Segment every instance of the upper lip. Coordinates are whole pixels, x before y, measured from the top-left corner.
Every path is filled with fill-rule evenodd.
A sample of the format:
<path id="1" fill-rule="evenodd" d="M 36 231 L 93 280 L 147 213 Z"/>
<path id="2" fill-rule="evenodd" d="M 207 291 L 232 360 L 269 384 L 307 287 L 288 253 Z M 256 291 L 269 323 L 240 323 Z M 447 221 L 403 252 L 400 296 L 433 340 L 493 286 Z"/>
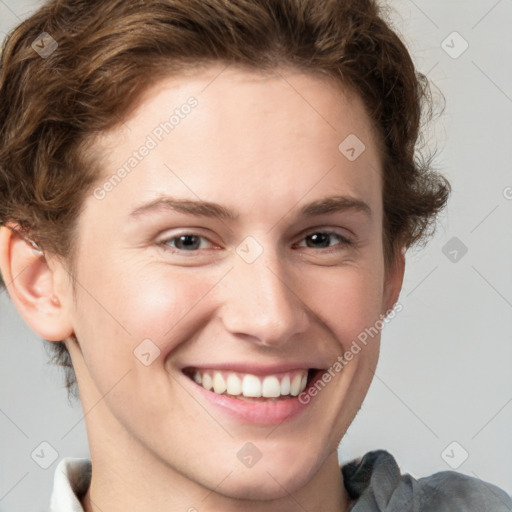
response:
<path id="1" fill-rule="evenodd" d="M 289 362 L 280 364 L 266 365 L 256 365 L 245 362 L 239 363 L 228 363 L 224 362 L 216 364 L 214 363 L 194 365 L 186 365 L 181 368 L 182 371 L 205 371 L 209 370 L 212 371 L 216 370 L 220 371 L 237 373 L 250 374 L 258 376 L 263 376 L 302 370 L 321 369 L 317 364 L 296 362 L 291 363 Z"/>

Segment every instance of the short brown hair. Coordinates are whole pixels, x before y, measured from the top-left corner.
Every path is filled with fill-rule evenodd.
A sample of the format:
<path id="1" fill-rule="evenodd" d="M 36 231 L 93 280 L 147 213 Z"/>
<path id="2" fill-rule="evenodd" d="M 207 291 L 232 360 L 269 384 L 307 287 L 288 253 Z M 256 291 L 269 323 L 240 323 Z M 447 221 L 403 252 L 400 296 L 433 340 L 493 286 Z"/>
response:
<path id="1" fill-rule="evenodd" d="M 444 207 L 449 193 L 449 183 L 432 170 L 430 158 L 421 158 L 416 150 L 423 112 L 429 112 L 432 104 L 428 80 L 416 71 L 406 47 L 385 20 L 376 0 L 148 0 L 142 1 L 108 0 L 50 0 L 32 16 L 15 28 L 6 40 L 0 65 L 0 223 L 14 222 L 45 250 L 72 261 L 75 227 L 84 199 L 100 176 L 87 157 L 87 144 L 95 134 L 118 124 L 143 91 L 157 79 L 190 67 L 216 61 L 258 70 L 270 70 L 283 66 L 330 77 L 359 94 L 381 138 L 383 150 L 384 256 L 388 266 L 401 245 L 406 247 L 423 240 L 431 233 L 437 213 Z M 56 362 L 67 368 L 67 387 L 75 383 L 68 352 L 62 343 L 53 344 Z M 32 44 L 42 33 L 47 33 L 59 44 L 53 53 L 42 58 Z"/>

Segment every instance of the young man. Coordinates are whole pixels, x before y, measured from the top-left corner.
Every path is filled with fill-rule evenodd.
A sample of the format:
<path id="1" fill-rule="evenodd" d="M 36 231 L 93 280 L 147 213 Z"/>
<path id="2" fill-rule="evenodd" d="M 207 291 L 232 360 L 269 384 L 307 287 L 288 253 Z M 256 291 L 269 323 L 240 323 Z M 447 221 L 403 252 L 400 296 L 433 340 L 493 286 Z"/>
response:
<path id="1" fill-rule="evenodd" d="M 492 485 L 448 471 L 418 481 L 400 474 L 394 459 L 385 452 L 373 452 L 339 470 L 336 448 L 364 399 L 378 361 L 379 339 L 354 347 L 360 333 L 380 326 L 398 301 L 404 269 L 404 250 L 423 237 L 448 197 L 448 183 L 414 158 L 422 102 L 428 96 L 404 46 L 379 15 L 372 1 L 222 0 L 149 0 L 145 2 L 54 0 L 13 32 L 3 53 L 1 82 L 0 213 L 0 268 L 12 300 L 34 332 L 53 344 L 61 362 L 69 365 L 69 386 L 77 381 L 89 437 L 91 461 L 65 460 L 57 467 L 51 511 L 297 511 L 511 510 L 510 497 Z"/>

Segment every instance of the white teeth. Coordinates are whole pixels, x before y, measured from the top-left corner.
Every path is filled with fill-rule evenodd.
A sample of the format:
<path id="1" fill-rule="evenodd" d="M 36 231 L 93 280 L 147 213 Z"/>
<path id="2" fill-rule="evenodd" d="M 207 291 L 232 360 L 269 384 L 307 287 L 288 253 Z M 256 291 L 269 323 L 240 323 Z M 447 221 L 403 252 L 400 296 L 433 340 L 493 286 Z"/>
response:
<path id="1" fill-rule="evenodd" d="M 213 382 L 211 377 L 208 373 L 204 373 L 202 379 L 202 385 L 205 389 L 210 390 L 212 390 L 213 386 Z"/>
<path id="2" fill-rule="evenodd" d="M 227 387 L 226 388 L 226 383 L 223 377 L 220 372 L 216 372 L 214 373 L 213 384 L 213 388 L 215 393 L 220 394 L 224 393 L 226 391 Z"/>
<path id="3" fill-rule="evenodd" d="M 261 390 L 262 386 L 259 378 L 253 375 L 248 374 L 244 376 L 242 384 L 242 394 L 246 397 L 261 397 L 262 395 Z"/>
<path id="4" fill-rule="evenodd" d="M 236 374 L 232 373 L 228 375 L 227 380 L 227 394 L 235 396 L 242 394 L 242 383 L 238 376 Z"/>
<path id="5" fill-rule="evenodd" d="M 270 398 L 273 397 L 279 397 L 281 394 L 281 387 L 278 379 L 274 376 L 269 376 L 264 378 L 262 386 L 262 396 Z"/>
<path id="6" fill-rule="evenodd" d="M 301 380 L 300 388 L 300 392 L 304 391 L 307 385 L 307 374 L 304 374 Z"/>
<path id="7" fill-rule="evenodd" d="M 293 396 L 298 396 L 300 392 L 300 388 L 302 379 L 302 377 L 300 374 L 296 374 L 291 382 L 290 393 Z"/>
<path id="8" fill-rule="evenodd" d="M 285 395 L 285 396 L 290 394 L 290 377 L 287 375 L 282 379 L 281 384 L 281 395 Z"/>
<path id="9" fill-rule="evenodd" d="M 242 395 L 249 398 L 277 398 L 291 395 L 295 397 L 299 395 L 306 388 L 308 379 L 308 370 L 294 371 L 285 374 L 271 375 L 261 377 L 251 374 L 238 374 L 233 372 L 227 373 L 217 370 L 213 371 L 209 370 L 203 372 L 198 370 L 193 373 L 192 378 L 196 383 L 209 391 L 213 391 L 217 394 L 225 394 L 233 396 L 238 396 Z"/>

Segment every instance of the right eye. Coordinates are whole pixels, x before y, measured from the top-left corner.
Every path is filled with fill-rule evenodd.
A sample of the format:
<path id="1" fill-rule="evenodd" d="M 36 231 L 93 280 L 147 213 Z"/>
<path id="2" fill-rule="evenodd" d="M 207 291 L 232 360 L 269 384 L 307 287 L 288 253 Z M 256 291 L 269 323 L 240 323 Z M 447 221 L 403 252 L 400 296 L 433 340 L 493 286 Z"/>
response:
<path id="1" fill-rule="evenodd" d="M 165 248 L 169 247 L 174 252 L 196 252 L 200 249 L 212 248 L 203 246 L 212 243 L 204 237 L 193 233 L 183 233 L 172 237 L 169 237 L 159 243 Z M 201 242 L 206 241 L 206 244 Z"/>

